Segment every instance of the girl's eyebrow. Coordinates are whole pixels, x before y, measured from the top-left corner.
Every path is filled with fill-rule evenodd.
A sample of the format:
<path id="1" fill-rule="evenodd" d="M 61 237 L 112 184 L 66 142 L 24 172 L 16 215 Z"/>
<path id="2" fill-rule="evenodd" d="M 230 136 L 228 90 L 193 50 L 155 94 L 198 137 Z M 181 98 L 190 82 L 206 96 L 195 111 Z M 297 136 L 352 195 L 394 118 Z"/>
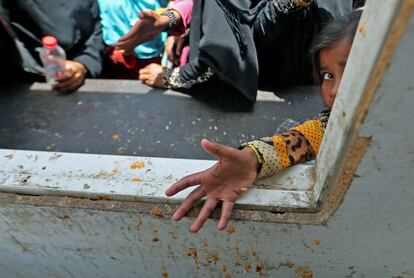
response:
<path id="1" fill-rule="evenodd" d="M 321 66 L 320 69 L 322 71 L 326 71 L 329 69 L 325 66 Z"/>

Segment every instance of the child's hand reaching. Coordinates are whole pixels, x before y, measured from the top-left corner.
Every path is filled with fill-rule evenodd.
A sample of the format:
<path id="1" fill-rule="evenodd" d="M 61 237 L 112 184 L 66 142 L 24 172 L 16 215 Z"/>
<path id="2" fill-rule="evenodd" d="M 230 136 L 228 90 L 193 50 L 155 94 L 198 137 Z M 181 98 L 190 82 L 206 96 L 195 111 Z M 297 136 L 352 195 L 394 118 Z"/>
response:
<path id="1" fill-rule="evenodd" d="M 221 216 L 217 228 L 220 230 L 224 229 L 230 217 L 235 201 L 241 193 L 251 187 L 257 175 L 258 162 L 254 151 L 248 147 L 241 150 L 226 146 L 216 143 L 212 143 L 205 139 L 202 139 L 201 144 L 204 150 L 218 158 L 218 162 L 213 166 L 207 170 L 184 177 L 169 188 L 166 192 L 166 196 L 172 196 L 181 191 L 191 186 L 198 185 L 185 199 L 174 214 L 173 219 L 177 221 L 184 217 L 193 205 L 206 196 L 208 196 L 196 220 L 191 227 L 191 232 L 196 232 L 201 228 L 208 217 L 213 211 L 219 201 L 222 201 L 222 207 Z"/>

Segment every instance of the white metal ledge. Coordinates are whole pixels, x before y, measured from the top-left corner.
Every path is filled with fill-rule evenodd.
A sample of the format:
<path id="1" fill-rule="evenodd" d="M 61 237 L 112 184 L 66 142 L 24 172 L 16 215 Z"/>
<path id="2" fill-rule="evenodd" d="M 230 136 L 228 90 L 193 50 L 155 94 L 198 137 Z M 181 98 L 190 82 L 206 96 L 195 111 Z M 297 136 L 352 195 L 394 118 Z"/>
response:
<path id="1" fill-rule="evenodd" d="M 178 203 L 190 192 L 191 188 L 184 191 L 171 198 L 167 198 L 164 193 L 167 188 L 180 178 L 191 173 L 204 170 L 216 163 L 210 160 L 197 160 L 139 157 L 66 153 L 14 150 L 0 149 L 0 191 L 36 195 L 59 195 L 108 200 L 135 200 L 143 202 Z M 237 205 L 252 209 L 265 210 L 305 209 L 314 207 L 315 203 L 312 197 L 313 181 L 313 166 L 307 165 L 301 165 L 281 172 L 271 178 L 258 181 L 253 188 L 244 193 L 237 201 Z"/>

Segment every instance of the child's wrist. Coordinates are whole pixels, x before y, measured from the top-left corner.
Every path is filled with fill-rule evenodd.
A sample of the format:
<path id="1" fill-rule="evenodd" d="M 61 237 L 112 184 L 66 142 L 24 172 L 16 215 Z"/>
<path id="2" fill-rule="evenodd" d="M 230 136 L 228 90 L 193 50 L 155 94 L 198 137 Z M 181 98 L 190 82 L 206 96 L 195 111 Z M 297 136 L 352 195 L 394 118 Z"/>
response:
<path id="1" fill-rule="evenodd" d="M 248 161 L 250 162 L 249 167 L 249 169 L 253 169 L 257 172 L 255 173 L 259 173 L 262 165 L 262 159 L 259 152 L 257 151 L 253 145 L 246 145 L 241 151 L 245 153 L 249 156 Z"/>

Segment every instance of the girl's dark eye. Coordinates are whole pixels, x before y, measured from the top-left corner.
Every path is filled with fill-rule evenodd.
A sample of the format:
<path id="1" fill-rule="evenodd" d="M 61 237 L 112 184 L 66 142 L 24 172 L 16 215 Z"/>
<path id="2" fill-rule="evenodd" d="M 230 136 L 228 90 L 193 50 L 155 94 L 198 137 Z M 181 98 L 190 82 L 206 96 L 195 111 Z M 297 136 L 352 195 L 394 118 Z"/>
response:
<path id="1" fill-rule="evenodd" d="M 320 75 L 322 76 L 322 80 L 332 80 L 333 78 L 333 74 L 332 74 L 328 72 L 324 72 Z"/>

